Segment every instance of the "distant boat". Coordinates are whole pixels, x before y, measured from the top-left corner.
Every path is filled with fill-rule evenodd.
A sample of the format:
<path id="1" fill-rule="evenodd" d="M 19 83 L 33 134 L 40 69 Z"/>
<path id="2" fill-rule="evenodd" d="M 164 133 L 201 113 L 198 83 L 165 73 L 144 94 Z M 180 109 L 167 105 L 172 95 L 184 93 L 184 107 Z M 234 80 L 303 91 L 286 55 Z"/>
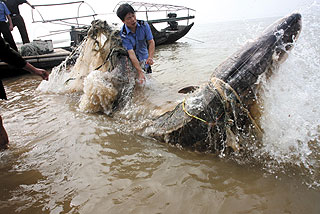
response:
<path id="1" fill-rule="evenodd" d="M 36 67 L 46 69 L 50 69 L 58 65 L 63 61 L 69 56 L 71 52 L 61 48 L 56 48 L 52 51 L 54 52 L 39 55 L 29 56 L 23 56 L 24 59 L 31 64 Z M 1 69 L 0 75 L 0 79 L 20 75 L 28 72 L 22 69 L 14 68 L 16 67 L 7 64 L 7 63 L 0 61 L 0 71 Z"/>
<path id="2" fill-rule="evenodd" d="M 54 67 L 58 65 L 68 57 L 71 53 L 70 51 L 63 48 L 53 48 L 52 40 L 33 40 L 33 42 L 22 45 L 18 45 L 19 51 L 22 56 L 25 60 L 31 64 L 36 67 L 45 69 L 49 70 Z M 15 67 L 4 62 L 0 61 L 0 67 L 1 71 L 0 74 L 0 78 L 4 78 L 19 75 L 27 72 L 25 70 L 16 68 Z"/>
<path id="3" fill-rule="evenodd" d="M 38 9 L 34 10 L 31 10 L 33 23 L 46 23 L 57 24 L 65 26 L 66 25 L 71 27 L 71 29 L 61 30 L 57 31 L 53 31 L 48 35 L 39 36 L 42 37 L 46 37 L 58 34 L 70 33 L 71 41 L 70 46 L 57 48 L 53 48 L 52 41 L 50 40 L 34 40 L 32 43 L 36 41 L 43 42 L 51 46 L 48 51 L 41 53 L 23 55 L 25 54 L 21 53 L 26 61 L 39 68 L 50 69 L 58 65 L 66 59 L 71 53 L 74 47 L 80 44 L 80 43 L 86 35 L 88 30 L 90 26 L 86 24 L 81 24 L 78 20 L 85 18 L 90 18 L 94 19 L 97 15 L 93 9 L 89 4 L 84 1 L 69 1 L 71 2 L 48 4 L 32 5 Z M 78 13 L 74 16 L 62 18 L 54 19 L 45 19 L 45 18 L 38 8 L 45 8 L 57 6 L 64 7 L 72 4 L 78 6 Z M 4 62 L 0 61 L 0 78 L 5 78 L 20 75 L 28 72 L 22 69 L 18 69 Z M 86 5 L 92 10 L 92 14 L 80 16 L 79 12 L 81 5 Z M 38 17 L 40 17 L 40 20 L 34 20 L 34 11 L 38 13 Z M 39 46 L 35 45 L 37 50 Z"/>
<path id="4" fill-rule="evenodd" d="M 190 11 L 191 12 L 196 10 L 186 7 L 167 4 L 161 4 L 141 2 L 121 1 L 116 6 L 112 12 L 116 12 L 117 8 L 122 4 L 127 3 L 131 5 L 135 9 L 136 13 L 144 13 L 146 17 L 145 21 L 149 23 L 156 45 L 170 44 L 175 42 L 185 36 L 190 30 L 194 24 L 194 23 L 189 24 L 189 20 L 195 18 L 195 16 L 190 15 Z M 162 19 L 149 19 L 150 14 L 154 14 L 155 13 L 159 14 L 162 13 L 166 14 L 166 18 Z M 167 23 L 167 26 L 160 30 L 160 31 L 156 29 L 154 25 L 161 23 Z M 178 21 L 182 21 L 184 20 L 188 21 L 186 25 L 182 25 L 178 24 Z M 178 13 L 183 16 L 178 17 Z"/>
<path id="5" fill-rule="evenodd" d="M 34 10 L 32 10 L 32 15 L 33 23 L 50 23 L 70 26 L 72 28 L 63 30 L 53 31 L 49 35 L 39 36 L 42 37 L 47 37 L 53 35 L 65 33 L 70 33 L 71 41 L 70 46 L 59 48 L 53 48 L 52 52 L 48 53 L 22 57 L 24 58 L 33 65 L 40 68 L 50 69 L 58 65 L 67 58 L 75 47 L 77 47 L 86 36 L 90 26 L 86 24 L 81 24 L 78 20 L 86 18 L 91 18 L 94 20 L 97 15 L 92 7 L 84 1 L 72 1 L 68 2 L 50 4 L 32 5 L 37 8 L 60 7 L 67 5 L 78 4 L 78 12 L 75 16 L 53 19 L 45 19 L 38 9 L 36 11 L 41 20 L 34 20 Z M 195 16 L 189 14 L 196 11 L 188 7 L 166 4 L 161 4 L 126 1 L 120 1 L 114 9 L 114 13 L 121 4 L 126 3 L 131 4 L 137 13 L 144 13 L 146 17 L 144 21 L 148 22 L 150 26 L 156 45 L 170 44 L 175 42 L 185 36 L 190 30 L 194 24 L 194 23 L 189 24 L 189 20 L 195 18 Z M 0 68 L 3 72 L 0 72 L 0 78 L 10 77 L 22 74 L 27 72 L 21 69 L 17 69 L 5 63 L 0 61 Z M 79 13 L 81 5 L 86 5 L 92 10 L 92 14 L 82 15 L 82 17 Z M 167 18 L 161 19 L 151 19 L 149 18 L 155 14 L 158 18 L 162 13 Z M 165 25 L 160 31 L 155 28 L 154 24 Z M 178 24 L 178 21 L 187 21 L 186 25 Z"/>

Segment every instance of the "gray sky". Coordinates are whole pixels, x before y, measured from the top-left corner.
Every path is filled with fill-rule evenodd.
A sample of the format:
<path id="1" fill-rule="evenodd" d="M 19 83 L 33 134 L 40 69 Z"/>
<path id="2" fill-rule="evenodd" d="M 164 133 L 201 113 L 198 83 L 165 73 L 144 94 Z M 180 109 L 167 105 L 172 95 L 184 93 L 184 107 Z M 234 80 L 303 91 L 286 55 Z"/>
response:
<path id="1" fill-rule="evenodd" d="M 170 4 L 186 6 L 192 8 L 196 10 L 196 14 L 197 22 L 208 22 L 240 19 L 253 18 L 288 15 L 287 14 L 305 7 L 315 2 L 320 4 L 320 0 L 187 0 L 189 1 L 181 0 L 141 0 L 147 2 Z M 93 6 L 99 13 L 103 13 L 105 11 L 111 6 L 112 9 L 119 1 L 108 0 L 108 3 L 105 3 L 106 7 L 101 4 L 102 0 L 87 0 L 87 2 Z"/>
<path id="2" fill-rule="evenodd" d="M 265 17 L 276 16 L 284 16 L 295 11 L 298 11 L 313 3 L 315 0 L 213 0 L 209 1 L 204 4 L 200 4 L 195 1 L 190 1 L 190 7 L 193 7 L 197 9 L 197 16 L 201 22 L 222 21 L 227 20 L 231 20 L 248 19 Z M 316 1 L 320 4 L 320 0 Z"/>
<path id="3" fill-rule="evenodd" d="M 237 20 L 276 16 L 284 16 L 292 12 L 304 10 L 313 3 L 320 4 L 320 0 L 187 0 L 189 1 L 181 0 L 142 0 L 140 1 L 148 2 L 179 5 L 189 7 L 197 11 L 193 14 L 196 16 L 195 23 L 207 23 L 219 21 Z M 31 39 L 35 39 L 37 36 L 47 34 L 51 31 L 59 28 L 63 28 L 67 29 L 68 27 L 59 26 L 48 24 L 38 24 L 32 23 L 31 8 L 26 4 L 20 5 L 20 10 L 25 20 Z M 85 0 L 94 10 L 97 14 L 110 14 L 102 17 L 109 23 L 120 21 L 116 16 L 111 14 L 115 6 L 120 1 L 116 0 Z M 62 7 L 39 7 L 38 9 L 44 17 L 49 17 L 47 19 L 67 17 L 74 17 L 77 13 L 77 8 L 70 8 L 66 6 Z M 32 4 L 40 4 L 59 3 L 71 1 L 72 0 L 27 0 Z M 85 4 L 81 6 L 82 14 L 88 14 L 92 13 L 90 7 Z M 14 37 L 17 42 L 21 41 L 20 36 L 16 27 L 13 32 Z M 33 10 L 33 14 L 35 19 L 39 20 L 39 16 L 36 10 Z"/>

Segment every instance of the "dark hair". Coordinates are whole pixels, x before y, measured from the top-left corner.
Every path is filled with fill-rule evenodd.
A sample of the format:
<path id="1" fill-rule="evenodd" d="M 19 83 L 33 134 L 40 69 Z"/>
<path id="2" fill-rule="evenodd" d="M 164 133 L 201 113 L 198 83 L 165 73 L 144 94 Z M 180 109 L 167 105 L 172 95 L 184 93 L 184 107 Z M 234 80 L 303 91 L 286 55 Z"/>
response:
<path id="1" fill-rule="evenodd" d="M 120 5 L 116 12 L 118 17 L 123 21 L 124 21 L 125 16 L 129 13 L 135 13 L 135 12 L 132 6 L 127 3 Z"/>

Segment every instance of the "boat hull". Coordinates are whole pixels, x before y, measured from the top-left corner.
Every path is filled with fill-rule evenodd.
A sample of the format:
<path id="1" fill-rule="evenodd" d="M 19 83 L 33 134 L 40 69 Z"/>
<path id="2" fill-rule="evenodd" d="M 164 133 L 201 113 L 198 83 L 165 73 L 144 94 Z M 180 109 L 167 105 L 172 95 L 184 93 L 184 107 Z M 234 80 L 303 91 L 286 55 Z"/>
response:
<path id="1" fill-rule="evenodd" d="M 155 42 L 156 46 L 168 44 L 172 44 L 173 43 L 185 36 L 190 30 L 193 27 L 194 23 L 189 24 L 191 25 L 183 26 L 185 25 L 178 26 L 178 28 L 179 29 L 175 30 L 164 29 L 164 31 L 159 31 L 152 25 L 154 24 L 149 23 L 151 29 Z"/>
<path id="2" fill-rule="evenodd" d="M 62 62 L 70 55 L 70 51 L 60 48 L 54 49 L 54 52 L 52 53 L 35 56 L 27 56 L 23 57 L 25 60 L 34 66 L 39 68 L 48 69 L 48 70 L 58 65 Z M 28 72 L 22 69 L 18 69 L 13 66 L 9 65 L 8 64 L 4 62 L 0 62 L 0 78 L 5 78 L 17 76 L 23 74 L 28 73 Z"/>

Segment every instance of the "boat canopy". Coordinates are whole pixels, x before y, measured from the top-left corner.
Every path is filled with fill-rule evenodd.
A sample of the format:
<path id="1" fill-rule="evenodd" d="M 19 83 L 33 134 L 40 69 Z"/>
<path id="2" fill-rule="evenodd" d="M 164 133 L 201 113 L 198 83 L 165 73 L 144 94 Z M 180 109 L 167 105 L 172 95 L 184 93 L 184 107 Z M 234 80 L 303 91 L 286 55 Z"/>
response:
<path id="1" fill-rule="evenodd" d="M 51 23 L 63 25 L 74 26 L 80 27 L 81 26 L 87 26 L 87 24 L 81 24 L 79 20 L 83 18 L 85 18 L 92 17 L 94 20 L 97 15 L 94 10 L 89 4 L 84 1 L 71 1 L 69 2 L 60 3 L 48 4 L 42 4 L 32 5 L 35 7 L 35 11 L 37 12 L 40 17 L 40 20 L 35 20 L 34 10 L 30 10 L 32 11 L 32 19 L 33 23 Z M 47 7 L 60 6 L 64 7 L 67 5 L 76 5 L 77 7 L 77 14 L 71 17 L 66 17 L 54 19 L 48 19 L 44 18 L 44 17 L 40 11 L 40 8 Z M 87 6 L 91 9 L 92 13 L 93 14 L 84 15 L 80 15 L 80 9 L 82 5 L 86 5 Z"/>
<path id="2" fill-rule="evenodd" d="M 144 2 L 124 1 L 120 1 L 115 7 L 113 11 L 114 12 L 116 12 L 119 6 L 126 3 L 130 4 L 135 10 L 135 12 L 141 13 L 145 13 L 146 17 L 146 21 L 150 23 L 160 23 L 165 22 L 176 21 L 187 20 L 195 18 L 195 16 L 191 16 L 190 13 L 191 11 L 195 11 L 194 9 L 187 7 L 168 4 L 164 4 L 150 3 Z M 161 19 L 149 20 L 148 15 L 148 13 L 152 13 L 155 12 L 166 12 L 169 18 L 163 19 Z M 170 16 L 170 14 L 174 14 L 180 11 L 186 11 L 187 15 L 182 17 Z"/>

